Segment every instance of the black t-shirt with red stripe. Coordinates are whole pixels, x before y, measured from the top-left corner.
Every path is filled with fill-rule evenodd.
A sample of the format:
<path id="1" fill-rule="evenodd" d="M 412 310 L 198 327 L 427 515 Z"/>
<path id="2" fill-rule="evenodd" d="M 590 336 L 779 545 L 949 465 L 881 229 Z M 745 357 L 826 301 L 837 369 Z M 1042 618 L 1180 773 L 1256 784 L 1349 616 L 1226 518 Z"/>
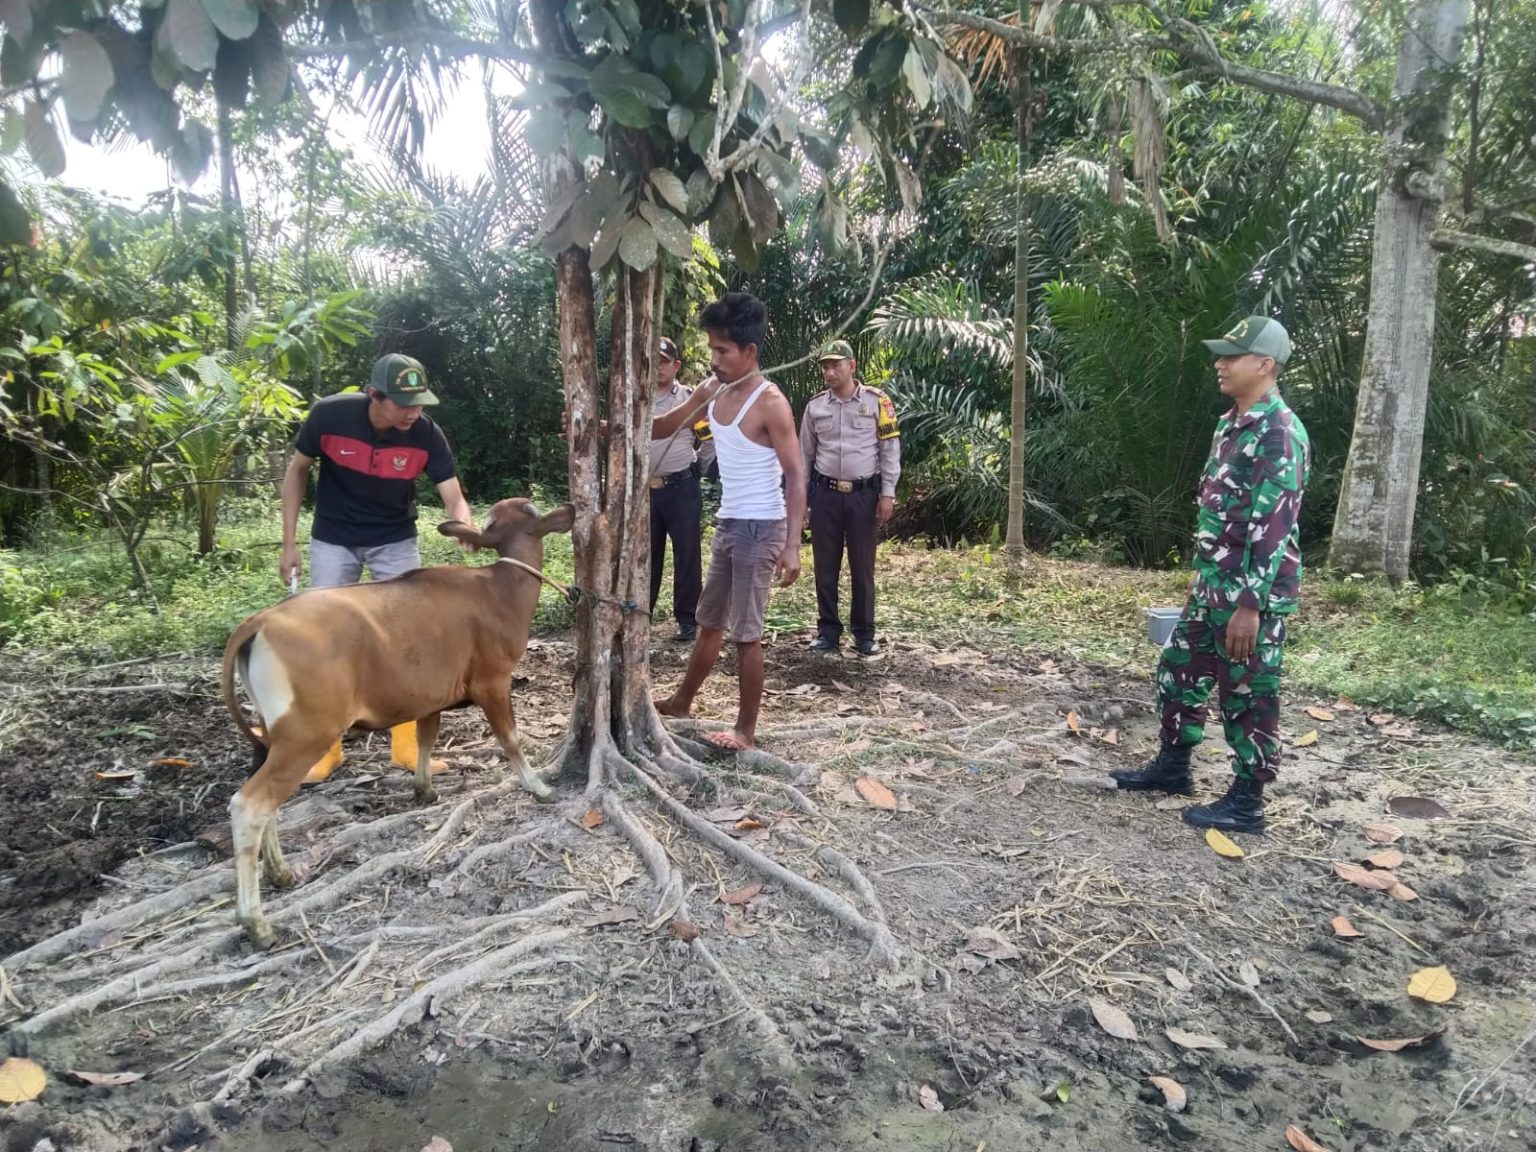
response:
<path id="1" fill-rule="evenodd" d="M 294 440 L 294 450 L 320 461 L 312 537 L 323 542 L 348 547 L 375 547 L 416 537 L 416 480 L 423 472 L 436 485 L 456 476 L 453 455 L 440 428 L 424 414 L 407 430 L 375 430 L 368 417 L 369 400 L 366 394 L 339 394 L 315 402 Z"/>

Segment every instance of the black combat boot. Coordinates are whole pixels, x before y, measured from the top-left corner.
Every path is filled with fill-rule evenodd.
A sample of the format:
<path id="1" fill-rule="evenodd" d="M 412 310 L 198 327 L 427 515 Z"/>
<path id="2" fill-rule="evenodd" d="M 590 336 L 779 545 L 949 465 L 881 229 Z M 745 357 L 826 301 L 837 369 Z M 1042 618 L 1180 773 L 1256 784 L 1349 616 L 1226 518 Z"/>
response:
<path id="1" fill-rule="evenodd" d="M 1265 826 L 1263 794 L 1264 782 L 1258 779 L 1234 777 L 1226 795 L 1213 803 L 1185 808 L 1182 814 L 1185 822 L 1198 828 L 1214 828 L 1224 832 L 1262 833 Z"/>
<path id="2" fill-rule="evenodd" d="M 1194 791 L 1190 762 L 1191 746 L 1166 744 L 1161 745 L 1157 757 L 1135 770 L 1116 771 L 1109 774 L 1120 791 L 1163 791 L 1173 794 L 1192 795 Z"/>

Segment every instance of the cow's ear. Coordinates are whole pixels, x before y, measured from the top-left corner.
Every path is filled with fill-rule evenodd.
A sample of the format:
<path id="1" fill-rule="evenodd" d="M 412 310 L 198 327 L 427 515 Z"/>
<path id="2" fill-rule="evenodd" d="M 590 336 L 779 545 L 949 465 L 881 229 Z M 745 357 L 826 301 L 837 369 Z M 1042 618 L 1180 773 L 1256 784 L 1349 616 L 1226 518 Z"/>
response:
<path id="1" fill-rule="evenodd" d="M 470 525 L 455 520 L 441 523 L 436 527 L 439 533 L 465 542 L 476 548 L 482 548 L 491 546 L 485 535 Z"/>

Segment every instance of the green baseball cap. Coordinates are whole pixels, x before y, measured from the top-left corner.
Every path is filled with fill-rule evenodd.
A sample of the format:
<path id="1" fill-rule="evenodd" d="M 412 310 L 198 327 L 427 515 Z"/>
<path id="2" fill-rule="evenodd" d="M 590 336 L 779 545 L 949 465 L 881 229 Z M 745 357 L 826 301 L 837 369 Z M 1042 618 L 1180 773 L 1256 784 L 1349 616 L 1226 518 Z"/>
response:
<path id="1" fill-rule="evenodd" d="M 439 400 L 428 388 L 425 370 L 418 360 L 398 353 L 392 353 L 378 358 L 372 368 L 370 386 L 401 406 L 412 407 L 438 404 Z"/>
<path id="2" fill-rule="evenodd" d="M 1249 316 L 1240 321 L 1219 339 L 1207 339 L 1202 342 L 1218 356 L 1230 356 L 1251 353 L 1272 358 L 1280 365 L 1284 365 L 1291 355 L 1291 343 L 1287 331 L 1278 321 L 1262 316 Z"/>
<path id="3" fill-rule="evenodd" d="M 817 361 L 822 362 L 833 360 L 855 360 L 854 352 L 850 343 L 844 340 L 838 339 L 827 343 L 818 354 Z"/>

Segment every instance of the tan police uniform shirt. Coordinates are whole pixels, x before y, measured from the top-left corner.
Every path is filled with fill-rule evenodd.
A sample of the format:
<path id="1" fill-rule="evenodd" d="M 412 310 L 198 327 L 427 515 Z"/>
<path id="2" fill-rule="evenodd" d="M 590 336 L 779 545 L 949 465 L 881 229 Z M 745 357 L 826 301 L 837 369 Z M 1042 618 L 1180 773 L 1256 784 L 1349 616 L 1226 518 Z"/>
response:
<path id="1" fill-rule="evenodd" d="M 665 476 L 687 469 L 696 461 L 696 447 L 704 447 L 699 442 L 710 442 L 707 417 L 696 422 L 691 429 L 681 429 L 670 438 L 652 439 L 649 450 L 650 474 L 653 478 Z M 656 393 L 653 403 L 653 419 L 659 418 L 687 400 L 694 390 L 679 383 L 674 383 L 670 388 Z M 712 444 L 710 444 L 710 456 L 700 462 L 706 466 L 712 457 Z"/>
<path id="2" fill-rule="evenodd" d="M 899 429 L 893 402 L 881 391 L 858 382 L 848 401 L 839 400 L 829 388 L 809 400 L 802 419 L 801 442 L 807 470 L 835 480 L 855 481 L 879 474 L 881 496 L 894 497 L 901 469 Z"/>

